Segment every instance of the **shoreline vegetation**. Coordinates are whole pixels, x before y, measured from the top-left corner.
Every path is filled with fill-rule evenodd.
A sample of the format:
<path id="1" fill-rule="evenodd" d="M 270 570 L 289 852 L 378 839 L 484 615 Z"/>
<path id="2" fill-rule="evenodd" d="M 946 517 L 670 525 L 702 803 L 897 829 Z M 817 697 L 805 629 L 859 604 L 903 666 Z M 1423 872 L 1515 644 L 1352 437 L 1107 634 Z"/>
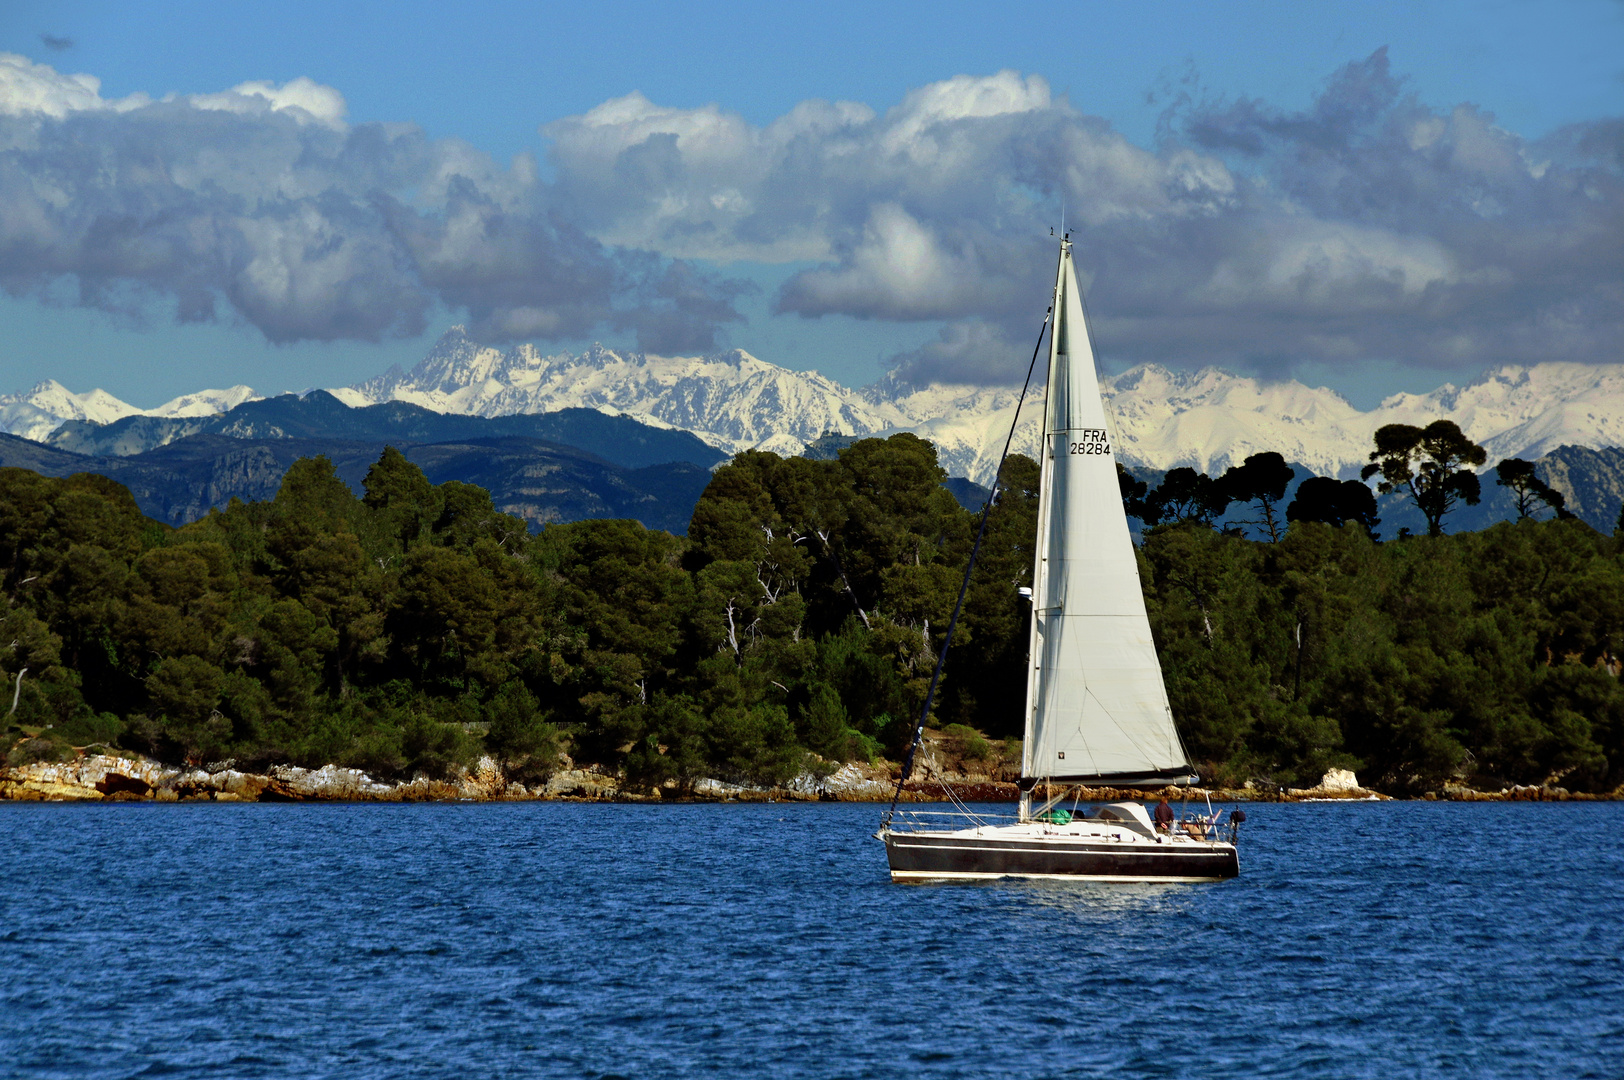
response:
<path id="1" fill-rule="evenodd" d="M 948 492 L 931 443 L 901 434 L 857 441 L 819 460 L 745 451 L 715 471 L 682 537 L 619 519 L 528 527 L 473 484 L 430 481 L 394 448 L 373 464 L 357 497 L 322 456 L 295 461 L 272 500 L 230 504 L 178 529 L 143 516 L 125 487 L 90 473 L 58 479 L 0 468 L 0 797 L 227 798 L 889 798 L 941 647 L 977 522 Z M 1382 428 L 1368 473 L 1424 511 L 1429 534 L 1382 538 L 1371 489 L 1356 481 L 1309 479 L 1281 506 L 1292 471 L 1276 454 L 1258 454 L 1218 478 L 1174 468 L 1153 491 L 1123 473 L 1124 505 L 1145 525 L 1138 568 L 1174 714 L 1202 782 L 1219 798 L 1333 798 L 1322 777 L 1356 771 L 1374 795 L 1403 798 L 1619 798 L 1624 782 L 1624 533 L 1599 534 L 1511 461 L 1495 472 L 1519 497 L 1520 520 L 1448 535 L 1448 514 L 1478 498 L 1481 451 L 1444 420 L 1424 429 Z M 1009 459 L 935 704 L 931 768 L 913 777 L 910 798 L 940 797 L 931 777 L 958 778 L 968 798 L 1014 798 L 1025 674 L 1038 467 L 1018 454 Z"/>

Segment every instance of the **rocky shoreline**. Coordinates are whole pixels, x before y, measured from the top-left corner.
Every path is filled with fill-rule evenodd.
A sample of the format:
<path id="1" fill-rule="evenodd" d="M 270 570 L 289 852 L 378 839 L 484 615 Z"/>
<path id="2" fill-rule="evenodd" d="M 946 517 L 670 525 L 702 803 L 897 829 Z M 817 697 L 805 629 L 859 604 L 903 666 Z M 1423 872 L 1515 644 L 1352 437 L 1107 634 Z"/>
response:
<path id="1" fill-rule="evenodd" d="M 0 801 L 300 802 L 543 801 L 638 802 L 814 801 L 889 802 L 897 784 L 890 766 L 846 763 L 824 777 L 806 773 L 781 787 L 757 787 L 704 778 L 685 788 L 674 784 L 652 790 L 627 787 L 618 776 L 592 767 L 558 769 L 542 783 L 528 785 L 509 778 L 492 758 L 482 758 L 474 768 L 451 779 L 377 782 L 362 771 L 329 765 L 315 770 L 277 765 L 262 773 L 237 771 L 230 762 L 178 767 L 134 755 L 104 754 L 83 755 L 75 761 L 0 767 Z M 1313 788 L 1167 789 L 1170 800 L 1209 799 L 1217 802 L 1390 801 L 1390 797 L 1359 786 L 1353 773 L 1335 769 Z M 900 797 L 906 802 L 942 802 L 954 797 L 967 802 L 1016 802 L 1020 792 L 1013 782 L 933 770 L 934 778 L 908 781 Z M 1421 795 L 1421 799 L 1452 801 L 1588 801 L 1624 799 L 1624 789 L 1605 794 L 1574 793 L 1553 785 L 1512 787 L 1489 793 L 1454 784 Z M 1145 799 L 1144 790 L 1085 789 L 1079 798 L 1091 802 Z"/>

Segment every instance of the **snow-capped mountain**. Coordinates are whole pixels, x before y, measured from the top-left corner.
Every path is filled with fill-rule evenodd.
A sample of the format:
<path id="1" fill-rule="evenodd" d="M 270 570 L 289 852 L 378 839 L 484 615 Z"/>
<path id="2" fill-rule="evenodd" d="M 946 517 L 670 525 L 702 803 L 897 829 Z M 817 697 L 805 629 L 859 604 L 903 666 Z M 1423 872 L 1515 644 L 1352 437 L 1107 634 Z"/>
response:
<path id="1" fill-rule="evenodd" d="M 1019 388 L 939 385 L 916 388 L 888 376 L 863 389 L 849 389 L 815 372 L 794 372 L 736 350 L 707 357 L 669 358 L 595 347 L 580 355 L 545 355 L 529 344 L 503 350 L 478 344 L 459 327 L 447 332 L 418 366 L 330 392 L 353 407 L 399 399 L 445 413 L 497 416 L 583 407 L 689 432 L 730 453 L 754 447 L 794 455 L 827 430 L 862 436 L 909 430 L 933 441 L 948 473 L 989 482 L 1019 400 Z M 1422 425 L 1443 417 L 1454 420 L 1489 452 L 1490 465 L 1505 457 L 1539 458 L 1558 446 L 1624 446 L 1624 364 L 1549 363 L 1495 368 L 1465 386 L 1445 385 L 1427 394 L 1398 394 L 1363 412 L 1331 389 L 1238 376 L 1213 368 L 1186 373 L 1146 364 L 1101 381 L 1117 431 L 1118 455 L 1126 462 L 1159 470 L 1187 464 L 1214 474 L 1256 452 L 1274 451 L 1323 475 L 1353 476 L 1366 460 L 1375 428 L 1394 421 Z M 151 410 L 138 410 L 99 390 L 78 396 L 48 381 L 26 394 L 0 398 L 0 429 L 39 440 L 67 419 L 106 423 L 137 412 L 155 416 L 208 416 L 257 397 L 243 386 L 188 395 Z M 1033 455 L 1037 449 L 1043 387 L 1035 385 L 1027 397 L 1013 449 Z"/>
<path id="2" fill-rule="evenodd" d="M 1448 384 L 1426 395 L 1399 394 L 1389 398 L 1371 415 L 1381 415 L 1381 423 L 1398 422 L 1423 424 L 1439 417 L 1454 419 L 1468 436 L 1485 445 L 1491 462 L 1511 456 L 1535 459 L 1564 444 L 1591 447 L 1624 446 L 1624 364 L 1588 365 L 1569 362 L 1549 362 L 1526 367 L 1509 365 L 1489 370 L 1478 379 L 1460 389 Z"/>
<path id="3" fill-rule="evenodd" d="M 0 395 L 0 431 L 39 441 L 66 420 L 83 420 L 95 423 L 108 423 L 139 411 L 99 388 L 77 395 L 54 380 L 45 380 L 25 393 Z"/>
<path id="4" fill-rule="evenodd" d="M 1014 415 L 1019 388 L 936 385 L 918 389 L 889 377 L 855 391 L 813 372 L 793 372 L 737 351 L 707 357 L 663 358 L 596 347 L 584 354 L 545 356 L 528 344 L 505 350 L 478 345 L 456 327 L 409 374 L 398 371 L 334 394 L 353 405 L 403 399 L 440 411 L 490 416 L 578 406 L 626 414 L 649 424 L 682 428 L 730 452 L 754 447 L 792 455 L 827 429 L 862 436 L 909 430 L 933 441 L 948 472 L 985 483 L 991 478 Z M 1491 463 L 1507 456 L 1539 457 L 1561 444 L 1598 447 L 1624 444 L 1624 365 L 1547 364 L 1496 368 L 1463 388 L 1448 384 L 1426 395 L 1398 394 L 1367 413 L 1330 389 L 1237 376 L 1213 367 L 1185 373 L 1147 364 L 1102 380 L 1123 461 L 1159 470 L 1185 465 L 1216 473 L 1258 451 L 1275 451 L 1322 474 L 1352 476 L 1367 459 L 1374 430 L 1387 422 L 1422 424 L 1449 417 L 1489 450 Z M 1042 386 L 1035 386 L 1027 397 L 1013 449 L 1032 455 L 1038 447 Z"/>
<path id="5" fill-rule="evenodd" d="M 226 412 L 247 401 L 259 400 L 263 397 L 246 385 L 238 385 L 225 389 L 210 389 L 183 395 L 153 409 L 147 410 L 137 410 L 140 414 L 161 417 L 206 417 Z"/>
<path id="6" fill-rule="evenodd" d="M 1100 386 L 1116 431 L 1118 456 L 1127 464 L 1162 470 L 1184 465 L 1216 473 L 1256 452 L 1273 451 L 1325 474 L 1355 472 L 1368 453 L 1374 428 L 1389 421 L 1358 410 L 1335 392 L 1294 382 L 1264 383 L 1211 368 L 1179 373 L 1156 365 L 1142 365 L 1116 377 L 1102 377 Z M 870 399 L 888 401 L 915 421 L 908 427 L 933 441 L 949 470 L 984 483 L 990 480 L 1012 423 L 1019 389 L 936 385 L 916 390 L 884 379 L 861 392 Z M 1013 450 L 1035 456 L 1040 440 L 1043 387 L 1037 384 L 1029 391 L 1012 445 Z"/>
<path id="7" fill-rule="evenodd" d="M 1390 422 L 1423 426 L 1437 419 L 1453 419 L 1469 437 L 1485 446 L 1490 465 L 1506 457 L 1540 458 L 1562 444 L 1591 447 L 1624 446 L 1624 366 L 1551 363 L 1527 367 L 1506 366 L 1492 370 L 1463 387 L 1447 384 L 1427 394 L 1395 394 L 1372 411 L 1360 411 L 1334 390 L 1294 382 L 1264 382 L 1211 368 L 1186 373 L 1146 364 L 1101 381 L 1124 462 L 1156 469 L 1190 466 L 1215 474 L 1257 452 L 1274 451 L 1321 474 L 1352 477 L 1368 459 L 1375 429 Z M 935 386 L 889 398 L 903 412 L 917 419 L 912 429 L 933 440 L 954 471 L 985 482 L 994 468 L 1013 414 L 1014 390 Z M 1040 413 L 1027 405 L 1013 446 L 1022 453 L 1036 453 Z M 884 382 L 863 392 L 875 394 Z"/>
<path id="8" fill-rule="evenodd" d="M 144 415 L 164 417 L 202 417 L 228 411 L 241 403 L 259 398 L 250 387 L 239 385 L 224 389 L 206 390 L 180 396 L 153 409 L 139 409 L 98 388 L 85 393 L 73 393 L 54 380 L 45 380 L 25 393 L 0 396 L 0 431 L 40 442 L 65 422 L 72 421 L 107 424 L 131 415 Z"/>
<path id="9" fill-rule="evenodd" d="M 888 377 L 858 391 L 863 398 L 878 407 L 888 407 L 911 419 L 888 430 L 910 430 L 937 445 L 939 459 L 951 475 L 967 476 L 983 484 L 991 482 L 1020 403 L 1021 423 L 1010 446 L 1013 451 L 1034 456 L 1039 447 L 1042 386 L 1031 388 L 1022 404 L 1020 387 L 977 387 L 937 383 L 925 388 L 914 388 Z M 855 432 L 851 434 L 877 434 L 882 432 Z"/>
<path id="10" fill-rule="evenodd" d="M 912 426 L 912 418 L 882 401 L 872 401 L 814 372 L 792 372 L 737 350 L 705 357 L 670 358 L 618 352 L 598 345 L 581 355 L 544 355 L 531 344 L 502 350 L 474 343 L 458 327 L 448 332 L 429 355 L 407 374 L 396 370 L 351 388 L 331 391 L 347 404 L 362 405 L 398 399 L 439 411 L 491 416 L 582 407 L 623 414 L 656 426 L 684 429 L 729 452 L 755 448 L 795 455 L 827 429 L 862 435 Z"/>

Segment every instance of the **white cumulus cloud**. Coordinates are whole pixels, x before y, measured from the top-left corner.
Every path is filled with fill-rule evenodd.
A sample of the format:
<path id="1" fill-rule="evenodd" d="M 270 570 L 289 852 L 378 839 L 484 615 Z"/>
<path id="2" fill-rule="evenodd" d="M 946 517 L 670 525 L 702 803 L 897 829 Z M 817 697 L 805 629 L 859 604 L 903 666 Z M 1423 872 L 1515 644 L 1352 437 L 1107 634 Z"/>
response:
<path id="1" fill-rule="evenodd" d="M 472 330 L 491 339 L 583 335 L 600 326 L 631 326 L 651 351 L 698 351 L 714 346 L 718 327 L 739 318 L 731 303 L 741 287 L 643 250 L 619 250 L 592 237 L 558 211 L 533 159 L 522 156 L 506 169 L 458 139 L 433 141 L 408 124 L 348 124 L 342 93 L 303 77 L 281 84 L 247 81 L 221 93 L 103 100 L 94 77 L 64 75 L 18 56 L 0 57 L 0 289 L 59 303 L 65 293 L 85 305 L 139 316 L 156 297 L 171 300 L 178 320 L 242 319 L 273 341 L 378 339 L 419 333 L 436 302 L 466 311 Z"/>
<path id="2" fill-rule="evenodd" d="M 1422 103 L 1379 51 L 1333 73 L 1309 108 L 1289 112 L 1256 100 L 1179 100 L 1164 117 L 1154 146 L 1140 147 L 1032 74 L 962 75 L 915 88 L 892 106 L 808 100 L 764 126 L 722 104 L 674 109 L 634 92 L 544 125 L 549 169 L 522 154 L 506 167 L 458 139 L 431 140 L 409 123 L 349 123 L 341 91 L 312 81 L 246 82 L 215 94 L 103 99 L 96 78 L 0 55 L 0 289 L 126 311 L 167 296 L 180 319 L 242 318 L 276 341 L 413 335 L 436 303 L 464 311 L 476 337 L 555 339 L 626 327 L 651 351 L 696 352 L 714 346 L 749 286 L 726 277 L 728 263 L 805 263 L 769 301 L 779 318 L 844 316 L 948 327 L 893 359 L 906 380 L 1005 381 L 1025 371 L 1029 335 L 1047 300 L 1062 205 L 1089 288 L 1098 346 L 1108 358 L 1189 366 L 1222 363 L 1273 375 L 1304 361 L 1380 359 L 1450 367 L 1551 359 L 1619 361 L 1624 315 L 1624 118 L 1573 126 L 1535 144 L 1501 128 L 1481 105 Z"/>

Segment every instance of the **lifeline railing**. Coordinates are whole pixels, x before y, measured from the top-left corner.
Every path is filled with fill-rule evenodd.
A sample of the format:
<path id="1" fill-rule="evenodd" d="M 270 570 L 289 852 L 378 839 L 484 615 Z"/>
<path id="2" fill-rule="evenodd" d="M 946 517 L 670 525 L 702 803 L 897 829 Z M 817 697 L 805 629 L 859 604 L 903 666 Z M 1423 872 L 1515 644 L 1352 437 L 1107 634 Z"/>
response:
<path id="1" fill-rule="evenodd" d="M 935 811 L 904 809 L 897 809 L 881 831 L 905 832 L 938 831 L 950 822 L 960 822 L 958 828 L 1015 824 L 1018 819 L 1016 814 L 982 812 L 970 809 L 967 805 L 959 804 L 960 809 Z M 1166 834 L 1158 829 L 1158 835 L 1182 835 L 1196 841 L 1237 843 L 1239 824 L 1246 818 L 1235 819 L 1233 811 L 1217 810 L 1211 820 L 1201 815 L 1186 815 L 1175 820 Z M 1064 821 L 1052 816 L 1046 819 L 1049 824 L 1064 826 L 1074 820 L 1080 821 L 1096 819 L 1080 816 L 1073 818 L 1068 813 Z M 1034 821 L 1043 820 L 1035 816 Z"/>
<path id="2" fill-rule="evenodd" d="M 1017 817 L 1013 814 L 988 813 L 972 810 L 960 803 L 963 808 L 949 811 L 934 811 L 899 809 L 893 812 L 891 819 L 882 827 L 898 832 L 927 830 L 934 825 L 939 829 L 946 819 L 968 823 L 957 827 L 1009 825 L 1016 823 Z"/>

